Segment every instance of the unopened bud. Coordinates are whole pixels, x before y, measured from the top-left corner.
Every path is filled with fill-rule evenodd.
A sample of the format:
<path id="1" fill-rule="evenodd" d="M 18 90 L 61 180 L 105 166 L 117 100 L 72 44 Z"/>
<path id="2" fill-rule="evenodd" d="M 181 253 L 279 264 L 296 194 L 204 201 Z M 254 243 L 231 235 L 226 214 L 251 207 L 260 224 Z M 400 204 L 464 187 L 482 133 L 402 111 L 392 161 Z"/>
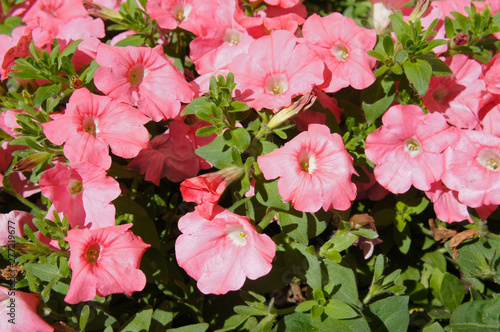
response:
<path id="1" fill-rule="evenodd" d="M 83 84 L 83 83 L 77 75 L 73 75 L 70 79 L 71 88 L 76 89 L 80 88 Z"/>
<path id="2" fill-rule="evenodd" d="M 420 19 L 425 13 L 429 7 L 432 1 L 433 0 L 418 0 L 411 14 L 410 13 L 409 21 L 410 21 L 414 22 L 416 19 Z"/>
<path id="3" fill-rule="evenodd" d="M 16 172 L 31 171 L 38 165 L 45 162 L 49 160 L 51 154 L 44 152 L 39 152 L 41 153 L 36 153 L 21 160 L 15 164 L 12 168 L 12 170 Z"/>
<path id="4" fill-rule="evenodd" d="M 82 4 L 89 14 L 93 16 L 114 21 L 116 21 L 122 19 L 121 15 L 119 13 L 99 4 L 86 0 L 83 0 Z"/>
<path id="5" fill-rule="evenodd" d="M 467 44 L 468 42 L 469 36 L 466 34 L 462 32 L 459 32 L 453 39 L 453 44 L 456 46 L 462 46 Z"/>
<path id="6" fill-rule="evenodd" d="M 299 113 L 308 109 L 313 105 L 317 98 L 317 97 L 312 94 L 313 93 L 309 93 L 304 95 L 298 100 L 291 105 L 287 107 L 282 109 L 271 119 L 267 125 L 271 129 L 275 128 L 278 126 Z"/>

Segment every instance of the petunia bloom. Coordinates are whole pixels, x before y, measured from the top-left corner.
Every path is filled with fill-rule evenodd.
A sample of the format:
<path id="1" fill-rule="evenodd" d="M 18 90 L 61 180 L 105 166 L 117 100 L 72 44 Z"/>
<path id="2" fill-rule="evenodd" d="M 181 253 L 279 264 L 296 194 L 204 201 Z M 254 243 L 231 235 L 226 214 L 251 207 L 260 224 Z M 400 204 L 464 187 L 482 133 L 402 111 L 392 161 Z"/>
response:
<path id="1" fill-rule="evenodd" d="M 141 238 L 135 235 L 129 229 L 134 224 L 124 224 L 126 225 L 112 226 L 94 230 L 84 229 L 70 229 L 65 239 L 70 245 L 70 253 L 69 265 L 72 270 L 72 277 L 68 293 L 65 298 L 66 302 L 72 304 L 92 300 L 96 295 L 103 296 L 118 293 L 126 293 L 130 295 L 136 291 L 141 291 L 146 285 L 146 275 L 139 269 L 142 256 L 150 245 L 143 242 Z"/>
<path id="2" fill-rule="evenodd" d="M 28 225 L 32 231 L 36 229 L 32 221 L 33 217 L 30 213 L 23 211 L 13 210 L 6 214 L 0 214 L 0 246 L 6 246 L 9 242 L 9 235 L 13 235 L 21 237 L 25 235 L 24 230 L 24 225 Z"/>
<path id="3" fill-rule="evenodd" d="M 324 65 L 317 55 L 304 44 L 299 44 L 297 38 L 287 30 L 278 30 L 273 32 L 268 36 L 261 37 L 250 44 L 248 54 L 238 54 L 229 66 L 229 71 L 234 73 L 236 88 L 237 99 L 258 110 L 265 108 L 271 109 L 276 113 L 283 107 L 290 105 L 293 97 L 306 94 L 312 91 L 313 87 L 324 82 Z"/>
<path id="4" fill-rule="evenodd" d="M 194 94 L 181 71 L 173 66 L 173 60 L 166 57 L 161 46 L 153 48 L 145 47 L 119 47 L 106 45 L 101 43 L 97 50 L 96 61 L 101 67 L 96 70 L 94 77 L 95 84 L 98 89 L 113 99 L 136 107 L 155 121 L 159 121 L 175 117 L 180 113 L 181 102 L 187 103 L 191 101 Z"/>
<path id="5" fill-rule="evenodd" d="M 84 87 L 75 91 L 70 98 L 64 115 L 52 121 L 43 124 L 43 129 L 48 140 L 55 144 L 61 145 L 65 143 L 63 150 L 65 157 L 72 163 L 84 161 L 92 163 L 106 169 L 110 168 L 112 160 L 109 154 L 109 146 L 115 155 L 125 158 L 133 158 L 146 146 L 149 140 L 148 130 L 143 125 L 150 120 L 131 106 L 117 102 L 108 97 L 93 94 Z"/>
<path id="6" fill-rule="evenodd" d="M 55 167 L 48 170 L 43 173 L 39 181 L 43 195 L 50 199 L 53 203 L 57 211 L 68 215 L 68 221 L 73 228 L 77 226 L 81 227 L 87 227 L 92 229 L 115 225 L 115 208 L 111 201 L 117 198 L 121 192 L 118 182 L 111 177 L 106 176 L 105 170 L 99 167 L 89 163 L 74 163 L 71 167 L 63 163 L 58 163 Z"/>
<path id="7" fill-rule="evenodd" d="M 424 114 L 421 108 L 415 105 L 395 105 L 388 109 L 382 118 L 383 125 L 367 136 L 365 147 L 366 156 L 375 164 L 374 174 L 377 181 L 385 188 L 394 193 L 403 193 L 409 190 L 412 185 L 421 190 L 425 191 L 430 190 L 432 184 L 440 180 L 445 168 L 443 151 L 452 144 L 456 138 L 455 132 L 451 130 L 442 114 L 438 113 L 432 113 Z"/>
<path id="8" fill-rule="evenodd" d="M 242 287 L 246 278 L 254 280 L 269 273 L 272 267 L 271 263 L 275 254 L 275 243 L 267 235 L 258 233 L 250 222 L 249 218 L 237 215 L 217 205 L 214 210 L 215 217 L 211 220 L 205 219 L 196 211 L 187 214 L 179 219 L 178 227 L 183 234 L 178 237 L 175 244 L 175 251 L 178 264 L 193 278 L 197 281 L 197 286 L 203 294 L 224 294 L 229 291 L 236 290 Z"/>
<path id="9" fill-rule="evenodd" d="M 303 26 L 303 34 L 308 46 L 315 50 L 319 56 L 324 62 L 331 73 L 331 80 L 326 80 L 323 90 L 326 92 L 335 92 L 349 85 L 356 89 L 364 89 L 371 85 L 375 80 L 372 69 L 376 63 L 376 59 L 368 55 L 367 51 L 372 49 L 375 45 L 377 37 L 375 31 L 359 27 L 351 18 L 346 17 L 339 13 L 333 13 L 325 17 L 321 17 L 316 14 L 311 15 L 306 21 Z"/>
<path id="10" fill-rule="evenodd" d="M 291 202 L 296 210 L 307 212 L 316 212 L 322 207 L 326 211 L 331 208 L 339 210 L 347 210 L 356 196 L 356 185 L 351 181 L 351 177 L 355 172 L 353 165 L 353 159 L 346 150 L 342 139 L 337 133 L 331 134 L 327 126 L 320 124 L 310 124 L 307 131 L 299 134 L 281 148 L 277 149 L 266 155 L 258 157 L 258 164 L 267 180 L 278 178 L 278 190 L 284 201 Z"/>

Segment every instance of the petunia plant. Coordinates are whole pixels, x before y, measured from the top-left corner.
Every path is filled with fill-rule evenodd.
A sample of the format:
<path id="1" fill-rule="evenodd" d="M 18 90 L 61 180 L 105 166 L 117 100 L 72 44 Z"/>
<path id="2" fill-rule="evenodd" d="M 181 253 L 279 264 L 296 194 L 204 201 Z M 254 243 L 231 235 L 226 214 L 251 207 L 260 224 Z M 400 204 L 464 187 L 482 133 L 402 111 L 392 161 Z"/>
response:
<path id="1" fill-rule="evenodd" d="M 6 331 L 466 331 L 494 331 L 500 329 L 500 211 L 500 79 L 500 6 L 498 1 L 404 0 L 343 1 L 325 0 L 2 0 L 0 8 L 0 263 L 0 326 Z"/>

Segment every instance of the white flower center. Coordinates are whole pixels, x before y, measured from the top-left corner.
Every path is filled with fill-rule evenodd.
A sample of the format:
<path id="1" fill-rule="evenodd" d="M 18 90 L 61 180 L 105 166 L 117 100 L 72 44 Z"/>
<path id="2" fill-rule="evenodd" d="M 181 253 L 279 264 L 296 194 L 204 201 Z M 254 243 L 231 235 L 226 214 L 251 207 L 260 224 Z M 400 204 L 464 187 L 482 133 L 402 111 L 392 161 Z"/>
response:
<path id="1" fill-rule="evenodd" d="M 132 68 L 129 73 L 129 80 L 131 84 L 135 87 L 137 87 L 143 80 L 147 75 L 150 71 L 142 65 L 137 65 L 133 67 Z"/>
<path id="2" fill-rule="evenodd" d="M 317 167 L 315 155 L 312 151 L 304 150 L 299 156 L 299 163 L 302 170 L 310 174 L 314 174 L 313 173 Z"/>
<path id="3" fill-rule="evenodd" d="M 232 46 L 233 45 L 237 45 L 241 40 L 243 35 L 242 32 L 236 29 L 232 28 L 227 28 L 222 38 L 223 40 L 224 41 L 228 43 Z"/>
<path id="4" fill-rule="evenodd" d="M 349 52 L 345 44 L 340 43 L 338 44 L 333 46 L 330 50 L 333 55 L 340 61 L 346 61 L 349 56 Z"/>
<path id="5" fill-rule="evenodd" d="M 404 145 L 405 143 L 404 151 L 408 153 L 411 157 L 415 157 L 419 155 L 422 151 L 421 145 L 419 141 L 415 138 L 410 138 L 406 140 L 405 139 Z"/>
<path id="6" fill-rule="evenodd" d="M 477 157 L 476 158 L 476 159 L 481 165 L 487 169 L 495 172 L 500 170 L 500 153 L 497 149 L 491 148 L 485 148 L 479 152 Z"/>
<path id="7" fill-rule="evenodd" d="M 99 122 L 99 120 L 98 118 L 86 117 L 83 122 L 83 130 L 88 133 L 96 137 L 100 132 L 100 130 L 98 126 Z"/>
<path id="8" fill-rule="evenodd" d="M 245 246 L 247 242 L 247 234 L 243 231 L 243 227 L 241 225 L 237 224 L 230 224 L 226 226 L 226 236 L 230 239 L 231 239 L 232 243 L 238 246 Z"/>
<path id="9" fill-rule="evenodd" d="M 81 182 L 75 179 L 71 179 L 69 183 L 67 188 L 72 198 L 76 198 L 75 197 L 83 192 L 83 186 Z"/>
<path id="10" fill-rule="evenodd" d="M 267 77 L 265 83 L 265 89 L 267 93 L 272 94 L 279 95 L 287 91 L 288 89 L 288 82 L 287 78 L 285 74 L 272 74 Z"/>
<path id="11" fill-rule="evenodd" d="M 172 11 L 173 14 L 175 19 L 179 22 L 181 22 L 185 21 L 188 17 L 193 8 L 194 7 L 190 4 L 186 4 L 185 1 L 179 1 L 173 6 Z"/>

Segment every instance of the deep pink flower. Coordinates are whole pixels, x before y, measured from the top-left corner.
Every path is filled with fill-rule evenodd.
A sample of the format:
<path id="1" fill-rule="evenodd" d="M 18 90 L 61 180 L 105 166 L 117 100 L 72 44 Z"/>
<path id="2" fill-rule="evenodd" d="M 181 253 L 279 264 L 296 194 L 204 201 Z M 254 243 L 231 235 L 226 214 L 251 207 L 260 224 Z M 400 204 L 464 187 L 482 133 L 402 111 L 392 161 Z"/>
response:
<path id="1" fill-rule="evenodd" d="M 296 210 L 307 212 L 316 212 L 322 207 L 326 211 L 331 208 L 339 210 L 347 210 L 356 196 L 356 187 L 351 180 L 351 176 L 355 171 L 353 165 L 353 159 L 346 150 L 342 139 L 337 133 L 331 134 L 327 126 L 319 124 L 310 124 L 307 132 L 302 132 L 282 147 L 266 155 L 258 157 L 258 164 L 267 180 L 279 178 L 278 185 L 279 192 L 284 201 L 291 202 Z"/>
<path id="2" fill-rule="evenodd" d="M 173 60 L 166 57 L 161 46 L 153 48 L 145 47 L 122 47 L 110 46 L 102 43 L 98 46 L 96 61 L 101 67 L 96 70 L 94 80 L 96 87 L 111 98 L 137 107 L 141 111 L 155 121 L 159 121 L 176 117 L 179 113 L 182 102 L 187 103 L 191 101 L 194 94 L 181 71 L 173 66 Z"/>
<path id="3" fill-rule="evenodd" d="M 228 211 L 217 205 L 214 210 L 215 217 L 210 221 L 200 216 L 198 211 L 188 213 L 179 219 L 178 227 L 183 234 L 176 239 L 175 249 L 177 262 L 189 275 L 197 281 L 197 286 L 203 294 L 224 294 L 232 290 L 236 290 L 242 287 L 246 278 L 254 280 L 268 273 L 272 267 L 271 263 L 275 254 L 275 244 L 267 235 L 258 233 L 247 217 L 243 217 Z"/>
<path id="4" fill-rule="evenodd" d="M 43 195 L 50 199 L 54 205 L 56 210 L 67 215 L 71 226 L 75 228 L 76 226 L 94 229 L 114 225 L 115 223 L 115 208 L 111 201 L 117 198 L 121 192 L 118 182 L 111 177 L 106 176 L 106 170 L 87 162 L 72 164 L 71 167 L 63 163 L 59 163 L 54 167 L 44 172 L 39 181 Z"/>
<path id="5" fill-rule="evenodd" d="M 0 246 L 6 246 L 9 242 L 9 235 L 15 235 L 21 237 L 25 236 L 24 229 L 24 225 L 28 225 L 33 232 L 36 228 L 32 221 L 33 217 L 30 213 L 23 211 L 14 210 L 6 214 L 0 214 Z M 13 238 L 10 242 L 14 242 Z"/>
<path id="6" fill-rule="evenodd" d="M 92 300 L 96 295 L 103 296 L 118 293 L 126 293 L 130 295 L 136 291 L 140 291 L 145 287 L 146 277 L 140 269 L 140 261 L 144 253 L 150 245 L 143 242 L 141 238 L 135 235 L 129 229 L 134 224 L 124 224 L 126 225 L 112 226 L 93 230 L 85 229 L 70 229 L 65 239 L 70 245 L 70 254 L 69 265 L 72 270 L 72 276 L 69 290 L 65 298 L 66 302 L 72 304 Z"/>
<path id="7" fill-rule="evenodd" d="M 367 51 L 372 49 L 375 45 L 377 37 L 375 31 L 359 27 L 351 18 L 346 17 L 339 13 L 333 13 L 325 17 L 321 17 L 316 14 L 309 16 L 303 26 L 302 31 L 308 46 L 315 50 L 318 55 L 324 62 L 331 73 L 331 81 L 325 81 L 324 92 L 335 92 L 349 85 L 356 89 L 363 89 L 371 85 L 375 80 L 372 69 L 376 63 L 376 59 L 368 55 Z"/>
<path id="8" fill-rule="evenodd" d="M 26 293 L 18 290 L 11 290 L 0 285 L 0 314 L 2 318 L 0 321 L 0 330 L 7 332 L 23 332 L 27 331 L 48 332 L 54 331 L 54 328 L 42 319 L 37 313 L 37 308 L 40 303 L 39 295 Z"/>
<path id="9" fill-rule="evenodd" d="M 446 171 L 442 177 L 443 183 L 449 188 L 458 191 L 458 198 L 460 202 L 468 206 L 475 208 L 488 205 L 500 205 L 500 138 L 483 132 L 468 130 L 463 130 L 459 141 L 451 148 L 446 151 Z"/>
<path id="10" fill-rule="evenodd" d="M 65 114 L 52 121 L 43 124 L 43 129 L 46 136 L 52 143 L 60 145 L 64 144 L 64 154 L 71 163 L 86 161 L 107 169 L 111 166 L 112 159 L 109 155 L 109 146 L 115 155 L 125 158 L 134 158 L 140 150 L 146 147 L 149 140 L 149 135 L 147 130 L 143 125 L 150 120 L 134 108 L 128 105 L 114 101 L 109 97 L 92 94 L 85 87 L 75 91 L 68 102 Z"/>
<path id="11" fill-rule="evenodd" d="M 421 108 L 415 105 L 395 105 L 388 109 L 382 118 L 383 125 L 367 136 L 365 148 L 366 155 L 375 165 L 374 174 L 378 182 L 385 188 L 394 193 L 403 193 L 409 190 L 412 185 L 421 190 L 429 190 L 434 182 L 439 181 L 444 170 L 444 156 L 442 152 L 453 143 L 456 138 L 455 132 L 450 130 L 445 118 L 440 113 L 424 114 Z"/>
<path id="12" fill-rule="evenodd" d="M 212 220 L 214 209 L 227 186 L 242 175 L 243 171 L 240 167 L 229 167 L 213 173 L 209 173 L 185 180 L 181 183 L 180 188 L 184 200 L 188 202 L 196 202 L 196 209 L 201 217 Z"/>
<path id="13" fill-rule="evenodd" d="M 248 53 L 238 55 L 229 66 L 229 71 L 234 73 L 236 86 L 236 95 L 238 99 L 257 109 L 268 108 L 276 112 L 281 108 L 290 105 L 293 97 L 311 92 L 314 86 L 323 83 L 324 65 L 314 52 L 305 45 L 299 44 L 297 39 L 291 32 L 284 30 L 272 31 L 271 35 L 262 37 L 256 40 L 250 45 Z"/>

